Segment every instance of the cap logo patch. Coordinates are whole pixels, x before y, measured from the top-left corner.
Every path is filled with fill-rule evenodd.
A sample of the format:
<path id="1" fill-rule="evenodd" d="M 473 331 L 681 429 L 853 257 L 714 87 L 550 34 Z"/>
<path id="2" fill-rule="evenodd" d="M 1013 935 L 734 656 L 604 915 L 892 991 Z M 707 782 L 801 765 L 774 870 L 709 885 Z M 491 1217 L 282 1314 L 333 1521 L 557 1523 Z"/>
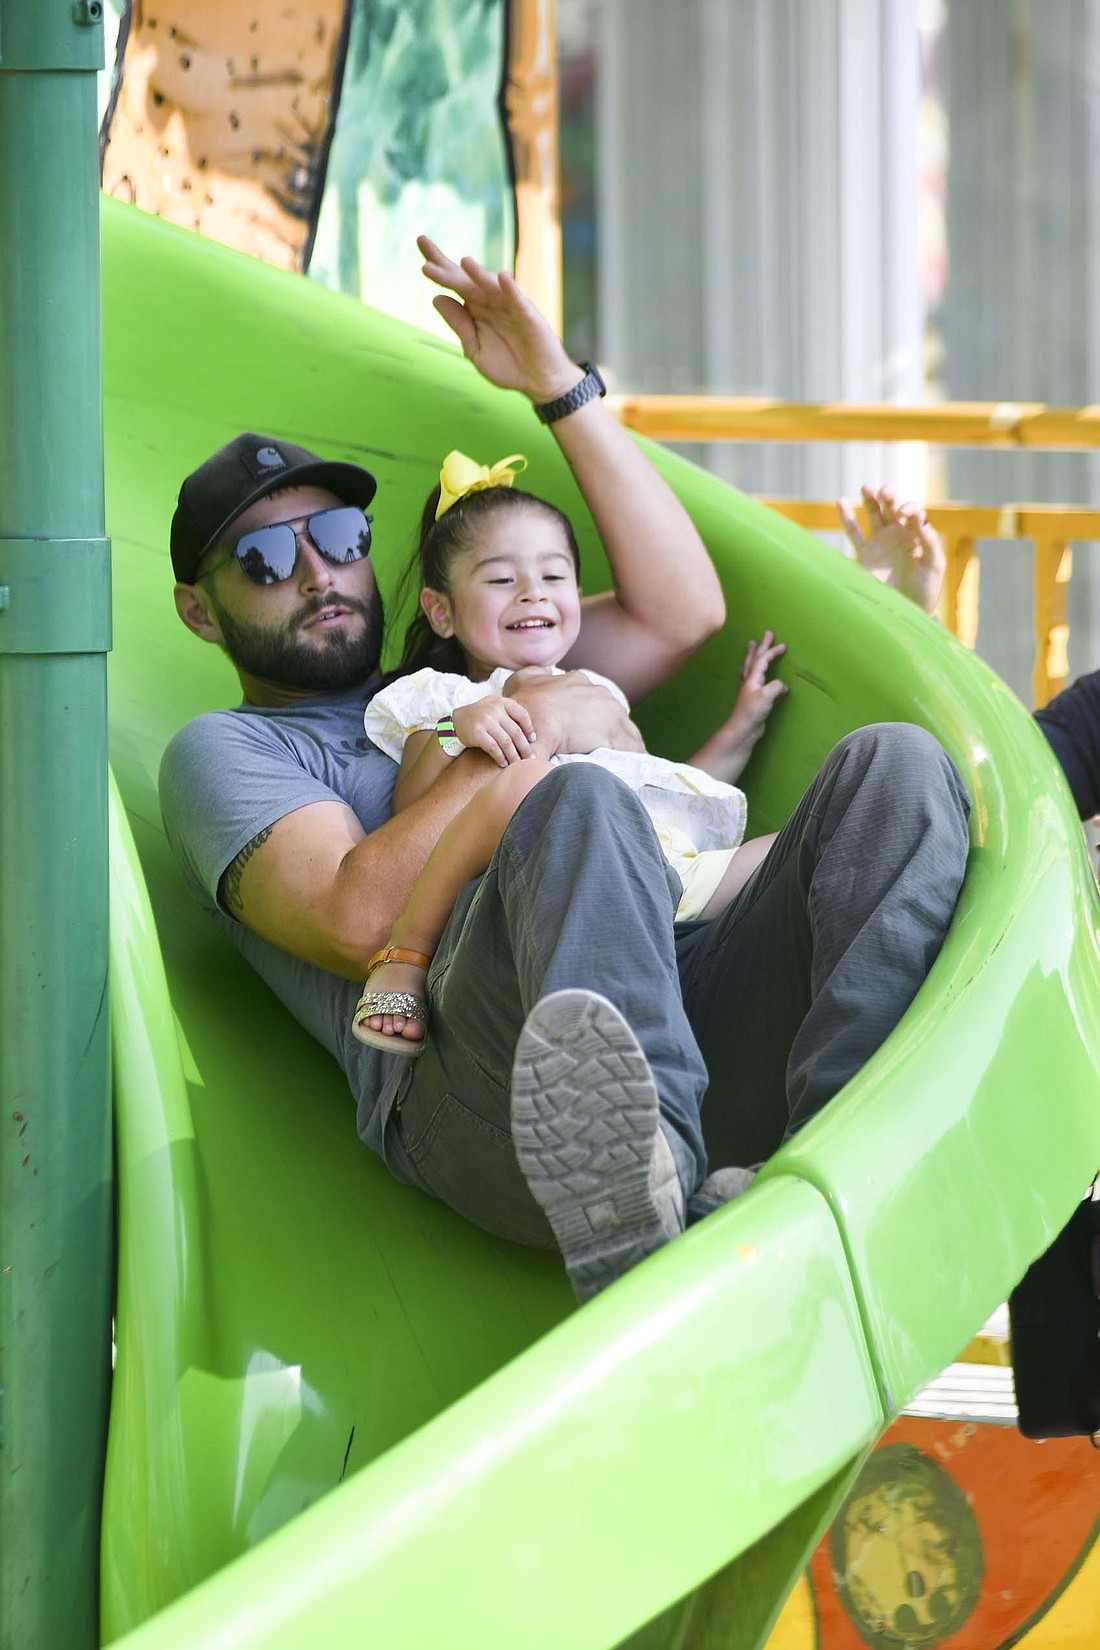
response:
<path id="1" fill-rule="evenodd" d="M 287 468 L 286 462 L 279 450 L 270 444 L 256 450 L 255 454 L 241 453 L 242 462 L 253 478 L 259 479 L 275 471 Z"/>

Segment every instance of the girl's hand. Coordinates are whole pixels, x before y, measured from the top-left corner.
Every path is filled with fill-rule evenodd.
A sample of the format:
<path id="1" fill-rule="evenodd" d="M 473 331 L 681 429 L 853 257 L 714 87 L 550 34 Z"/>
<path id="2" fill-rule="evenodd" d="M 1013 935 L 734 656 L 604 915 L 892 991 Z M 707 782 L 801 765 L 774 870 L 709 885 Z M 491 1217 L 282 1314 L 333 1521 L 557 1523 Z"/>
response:
<path id="1" fill-rule="evenodd" d="M 778 680 L 767 681 L 767 672 L 774 661 L 785 653 L 787 644 L 777 643 L 771 630 L 766 630 L 760 642 L 750 639 L 740 674 L 742 683 L 729 720 L 736 728 L 739 738 L 749 740 L 751 747 L 762 735 L 768 717 L 777 699 L 788 691 L 786 684 Z"/>
<path id="2" fill-rule="evenodd" d="M 871 534 L 865 536 L 847 499 L 837 500 L 838 512 L 858 562 L 878 580 L 895 588 L 927 612 L 934 612 L 942 589 L 947 563 L 940 537 L 928 522 L 922 506 L 909 502 L 898 505 L 895 495 L 887 488 L 875 490 L 864 484 L 861 490 Z"/>
<path id="3" fill-rule="evenodd" d="M 552 327 L 528 299 L 508 272 L 492 273 L 467 256 L 455 264 L 425 235 L 416 240 L 424 259 L 423 272 L 428 279 L 450 291 L 434 298 L 434 306 L 457 336 L 467 357 L 492 384 L 523 391 L 537 404 L 553 400 L 578 384 L 584 373 L 569 358 Z"/>
<path id="4" fill-rule="evenodd" d="M 464 746 L 482 749 L 502 767 L 537 754 L 533 748 L 536 738 L 535 728 L 529 713 L 519 701 L 492 694 L 471 704 L 455 708 L 452 715 L 456 735 Z"/>
<path id="5" fill-rule="evenodd" d="M 741 774 L 755 745 L 764 731 L 767 719 L 778 698 L 788 691 L 786 684 L 778 680 L 768 681 L 767 672 L 773 662 L 785 653 L 786 645 L 776 641 L 772 632 L 767 629 L 759 642 L 750 639 L 741 671 L 741 687 L 730 715 L 692 759 L 694 764 L 727 783 L 733 783 Z"/>

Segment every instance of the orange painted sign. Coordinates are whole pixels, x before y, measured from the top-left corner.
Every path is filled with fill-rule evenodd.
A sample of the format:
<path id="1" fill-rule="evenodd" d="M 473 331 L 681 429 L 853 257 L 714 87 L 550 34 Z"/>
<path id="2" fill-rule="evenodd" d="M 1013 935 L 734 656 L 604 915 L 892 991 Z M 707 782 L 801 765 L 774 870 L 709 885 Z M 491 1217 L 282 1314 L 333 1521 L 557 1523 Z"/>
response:
<path id="1" fill-rule="evenodd" d="M 1007 1426 L 905 1416 L 896 1422 L 868 1460 L 854 1488 L 814 1556 L 809 1569 L 817 1650 L 1008 1650 L 1026 1637 L 1029 1645 L 1100 1645 L 1100 1591 L 1097 1563 L 1089 1561 L 1100 1534 L 1100 1457 L 1083 1438 L 1032 1443 Z M 1077 1599 L 1072 1621 L 1092 1624 L 1047 1636 L 1040 1625 L 1077 1580 L 1090 1597 Z M 799 1612 L 784 1612 L 769 1650 L 791 1650 L 808 1640 L 795 1625 Z"/>

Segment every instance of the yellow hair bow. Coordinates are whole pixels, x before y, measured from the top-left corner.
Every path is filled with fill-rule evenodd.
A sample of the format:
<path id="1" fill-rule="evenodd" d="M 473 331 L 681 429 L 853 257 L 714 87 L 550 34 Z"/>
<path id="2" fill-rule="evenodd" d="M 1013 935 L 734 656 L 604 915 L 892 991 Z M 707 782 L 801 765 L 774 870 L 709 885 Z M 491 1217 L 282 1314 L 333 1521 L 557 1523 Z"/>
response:
<path id="1" fill-rule="evenodd" d="M 491 467 L 480 464 L 455 449 L 445 459 L 439 475 L 440 497 L 435 514 L 436 521 L 459 499 L 470 493 L 500 486 L 512 487 L 516 476 L 528 468 L 525 455 L 515 454 L 502 459 Z"/>

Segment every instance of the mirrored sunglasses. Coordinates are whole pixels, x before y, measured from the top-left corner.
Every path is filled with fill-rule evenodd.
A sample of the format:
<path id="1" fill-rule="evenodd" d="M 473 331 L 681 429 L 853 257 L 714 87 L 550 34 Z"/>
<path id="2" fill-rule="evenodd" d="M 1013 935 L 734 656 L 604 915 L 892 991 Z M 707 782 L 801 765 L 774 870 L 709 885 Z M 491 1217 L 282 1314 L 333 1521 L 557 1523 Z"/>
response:
<path id="1" fill-rule="evenodd" d="M 241 536 L 230 553 L 205 570 L 209 575 L 235 557 L 249 581 L 260 587 L 285 582 L 293 575 L 298 555 L 298 530 L 304 531 L 320 555 L 333 566 L 343 566 L 366 559 L 371 547 L 371 517 L 357 506 L 335 506 L 292 522 L 276 523 L 260 527 Z"/>

